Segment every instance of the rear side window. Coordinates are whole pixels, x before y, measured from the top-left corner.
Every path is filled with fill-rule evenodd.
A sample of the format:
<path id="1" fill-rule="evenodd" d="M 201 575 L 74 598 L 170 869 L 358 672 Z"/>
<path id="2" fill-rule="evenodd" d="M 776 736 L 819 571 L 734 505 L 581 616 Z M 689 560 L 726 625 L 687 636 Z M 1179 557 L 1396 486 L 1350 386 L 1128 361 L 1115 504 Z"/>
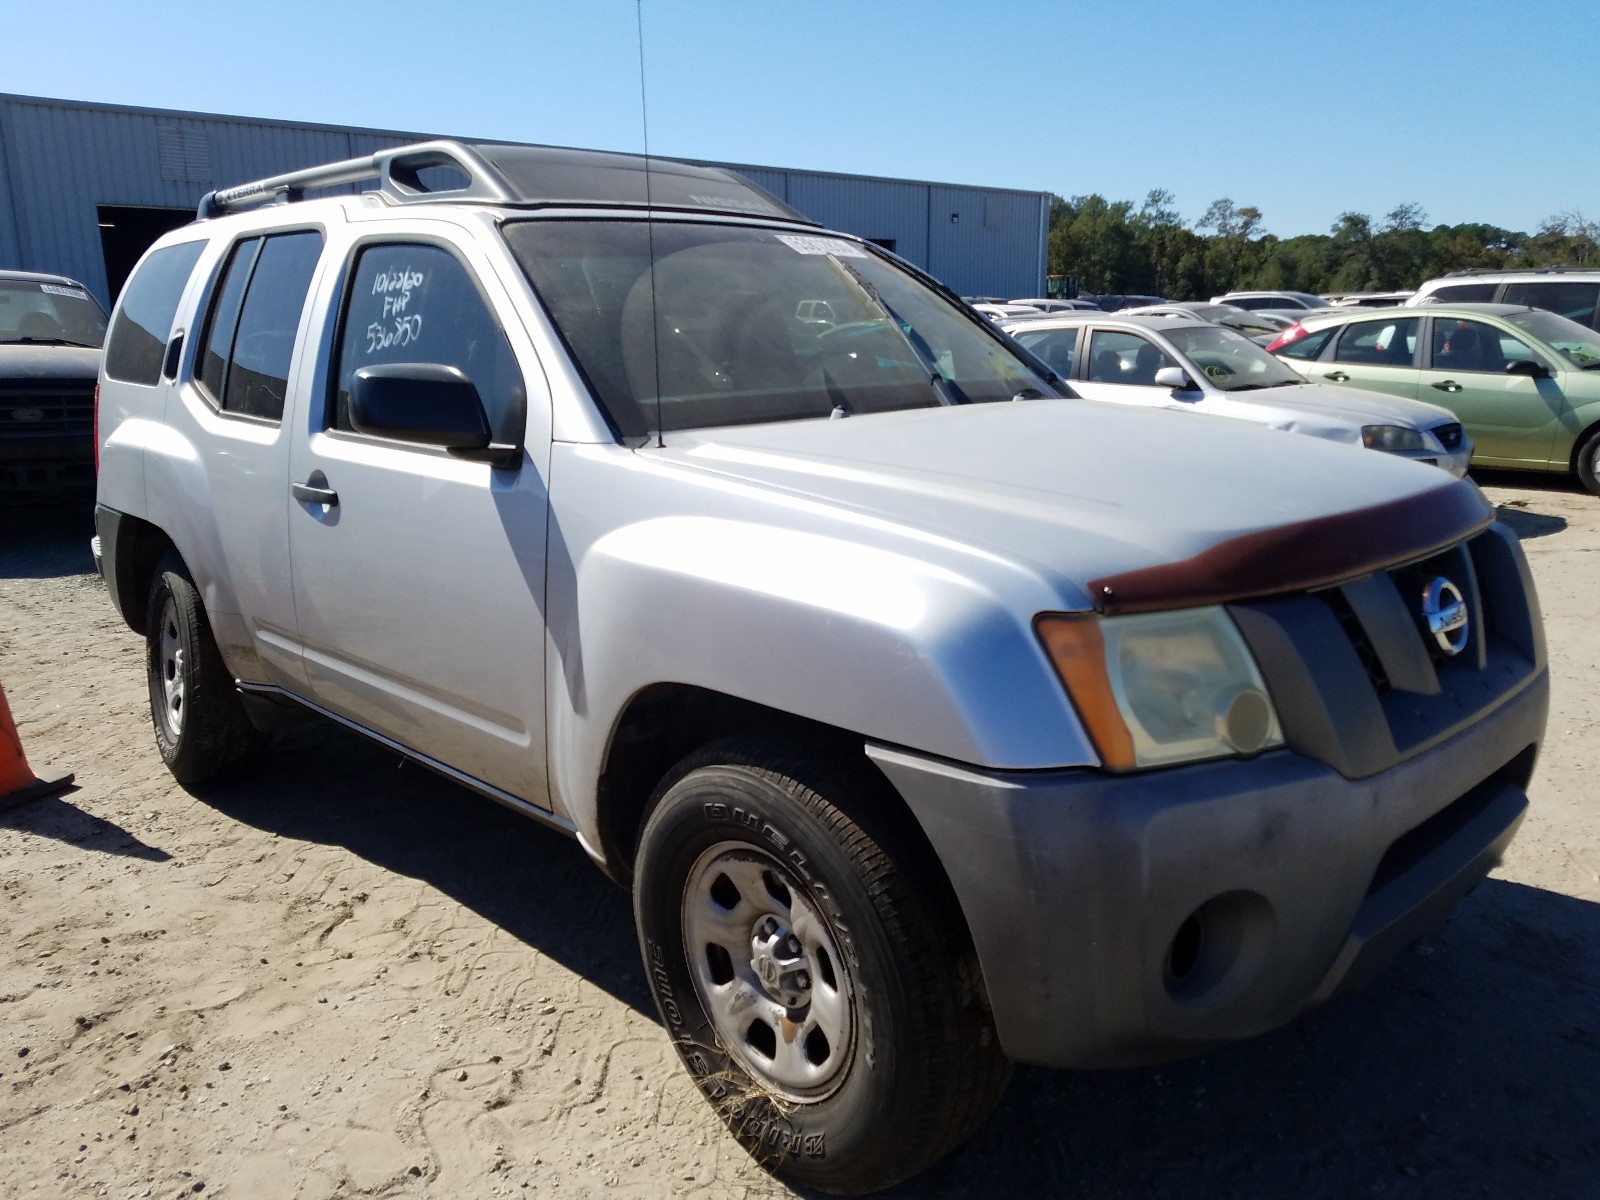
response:
<path id="1" fill-rule="evenodd" d="M 197 382 L 222 411 L 274 421 L 281 419 L 297 332 L 323 242 L 320 231 L 302 231 L 245 240 L 234 247 L 208 316 Z"/>
<path id="2" fill-rule="evenodd" d="M 199 240 L 161 248 L 145 259 L 125 288 L 121 306 L 114 320 L 106 343 L 105 366 L 107 376 L 113 380 L 153 387 L 159 380 L 164 353 L 181 295 L 205 244 Z"/>
<path id="3" fill-rule="evenodd" d="M 1313 360 L 1318 357 L 1338 327 L 1334 326 L 1320 331 L 1310 333 L 1296 341 L 1273 351 L 1279 355 L 1304 360 Z"/>
<path id="4" fill-rule="evenodd" d="M 1507 284 L 1503 302 L 1548 310 L 1592 328 L 1596 326 L 1596 306 L 1600 296 L 1600 283 L 1565 281 L 1539 281 Z"/>
<path id="5" fill-rule="evenodd" d="M 333 424 L 350 432 L 349 392 L 356 371 L 365 366 L 388 363 L 423 363 L 458 367 L 475 385 L 496 438 L 515 441 L 525 402 L 522 377 L 505 334 L 483 299 L 466 267 L 447 250 L 431 244 L 371 244 L 361 249 L 350 277 L 336 373 L 337 387 Z"/>
<path id="6" fill-rule="evenodd" d="M 1407 366 L 1412 365 L 1417 336 L 1418 318 L 1409 318 L 1398 320 L 1386 318 L 1382 320 L 1354 322 L 1346 326 L 1333 355 L 1334 362 L 1370 365 Z"/>
<path id="7" fill-rule="evenodd" d="M 1435 289 L 1420 300 L 1431 303 L 1465 303 L 1492 302 L 1498 285 L 1493 283 L 1446 285 Z"/>

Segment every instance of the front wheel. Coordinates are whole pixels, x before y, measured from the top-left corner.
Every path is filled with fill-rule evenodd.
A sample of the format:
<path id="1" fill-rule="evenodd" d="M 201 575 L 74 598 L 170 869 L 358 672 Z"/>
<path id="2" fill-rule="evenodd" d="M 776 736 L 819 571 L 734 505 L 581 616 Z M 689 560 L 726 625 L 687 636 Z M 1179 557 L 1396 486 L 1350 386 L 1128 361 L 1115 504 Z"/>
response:
<path id="1" fill-rule="evenodd" d="M 924 1169 L 974 1130 L 997 1102 L 1011 1069 L 999 1048 L 970 937 L 943 874 L 882 778 L 826 747 L 765 736 L 721 742 L 682 764 L 658 799 L 641 837 L 635 879 L 635 913 L 651 989 L 679 1054 L 729 1129 L 758 1161 L 800 1183 L 851 1195 L 887 1187 Z"/>
<path id="2" fill-rule="evenodd" d="M 242 774 L 257 764 L 269 738 L 249 722 L 233 680 L 217 648 L 200 596 L 182 561 L 169 555 L 157 568 L 149 596 L 146 620 L 147 678 L 154 733 L 163 760 L 180 784 L 198 784 Z"/>

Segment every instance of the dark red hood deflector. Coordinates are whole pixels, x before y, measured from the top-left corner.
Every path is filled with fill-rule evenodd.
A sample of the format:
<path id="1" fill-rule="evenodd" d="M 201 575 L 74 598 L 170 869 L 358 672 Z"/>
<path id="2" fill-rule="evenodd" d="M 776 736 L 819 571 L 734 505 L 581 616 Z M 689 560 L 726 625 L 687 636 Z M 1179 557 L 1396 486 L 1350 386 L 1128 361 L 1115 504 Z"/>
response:
<path id="1" fill-rule="evenodd" d="M 1394 502 L 1263 530 L 1222 541 L 1190 559 L 1092 580 L 1088 588 L 1098 611 L 1108 614 L 1153 611 L 1231 602 L 1323 587 L 1423 557 L 1482 530 L 1494 520 L 1494 510 L 1472 482 L 1452 479 L 1443 486 Z"/>

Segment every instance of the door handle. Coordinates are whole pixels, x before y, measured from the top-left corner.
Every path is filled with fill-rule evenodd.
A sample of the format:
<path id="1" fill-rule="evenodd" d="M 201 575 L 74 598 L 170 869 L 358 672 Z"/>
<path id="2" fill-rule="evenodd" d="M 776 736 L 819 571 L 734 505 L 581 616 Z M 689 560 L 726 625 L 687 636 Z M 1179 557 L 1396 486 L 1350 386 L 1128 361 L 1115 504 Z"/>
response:
<path id="1" fill-rule="evenodd" d="M 312 472 L 306 481 L 293 484 L 291 490 L 295 499 L 304 503 L 331 507 L 339 504 L 337 492 L 327 486 L 326 476 L 320 470 Z"/>
<path id="2" fill-rule="evenodd" d="M 1463 386 L 1453 380 L 1445 380 L 1432 383 L 1430 386 L 1438 390 L 1450 393 L 1460 392 Z"/>
<path id="3" fill-rule="evenodd" d="M 1350 376 L 1346 373 L 1337 369 L 1336 371 L 1324 374 L 1324 377 L 1332 381 L 1341 383 L 1349 380 Z"/>

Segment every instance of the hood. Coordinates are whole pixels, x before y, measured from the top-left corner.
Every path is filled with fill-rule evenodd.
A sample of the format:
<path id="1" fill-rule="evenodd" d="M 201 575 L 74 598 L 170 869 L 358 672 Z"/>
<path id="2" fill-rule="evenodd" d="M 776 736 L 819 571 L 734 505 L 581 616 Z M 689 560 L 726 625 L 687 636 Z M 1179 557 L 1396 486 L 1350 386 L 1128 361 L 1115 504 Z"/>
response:
<path id="1" fill-rule="evenodd" d="M 1343 418 L 1356 425 L 1403 422 L 1420 428 L 1431 428 L 1439 424 L 1459 421 L 1449 409 L 1428 402 L 1357 388 L 1340 387 L 1310 382 L 1300 386 L 1271 389 L 1229 397 L 1244 401 L 1259 401 L 1303 410 L 1309 414 L 1324 414 L 1333 418 Z"/>
<path id="2" fill-rule="evenodd" d="M 970 556 L 1003 558 L 1054 585 L 1067 607 L 1119 607 L 1105 581 L 1182 563 L 1207 561 L 1202 578 L 1142 602 L 1145 608 L 1195 601 L 1197 582 L 1210 600 L 1285 591 L 1346 578 L 1434 550 L 1488 523 L 1493 513 L 1474 485 L 1393 456 L 1182 411 L 1137 409 L 1088 401 L 1047 399 L 675 433 L 665 448 L 642 452 L 677 464 L 791 493 L 914 535 L 922 543 L 956 543 Z M 1313 525 L 1323 530 L 1310 554 L 1294 571 L 1279 570 L 1272 560 L 1297 542 L 1295 528 Z M 1251 546 L 1232 566 L 1218 567 L 1215 555 L 1230 545 Z M 1329 520 L 1360 537 L 1328 537 Z"/>
<path id="3" fill-rule="evenodd" d="M 102 353 L 100 348 L 51 345 L 0 343 L 0 387 L 30 381 L 85 381 L 91 384 L 97 380 Z"/>

